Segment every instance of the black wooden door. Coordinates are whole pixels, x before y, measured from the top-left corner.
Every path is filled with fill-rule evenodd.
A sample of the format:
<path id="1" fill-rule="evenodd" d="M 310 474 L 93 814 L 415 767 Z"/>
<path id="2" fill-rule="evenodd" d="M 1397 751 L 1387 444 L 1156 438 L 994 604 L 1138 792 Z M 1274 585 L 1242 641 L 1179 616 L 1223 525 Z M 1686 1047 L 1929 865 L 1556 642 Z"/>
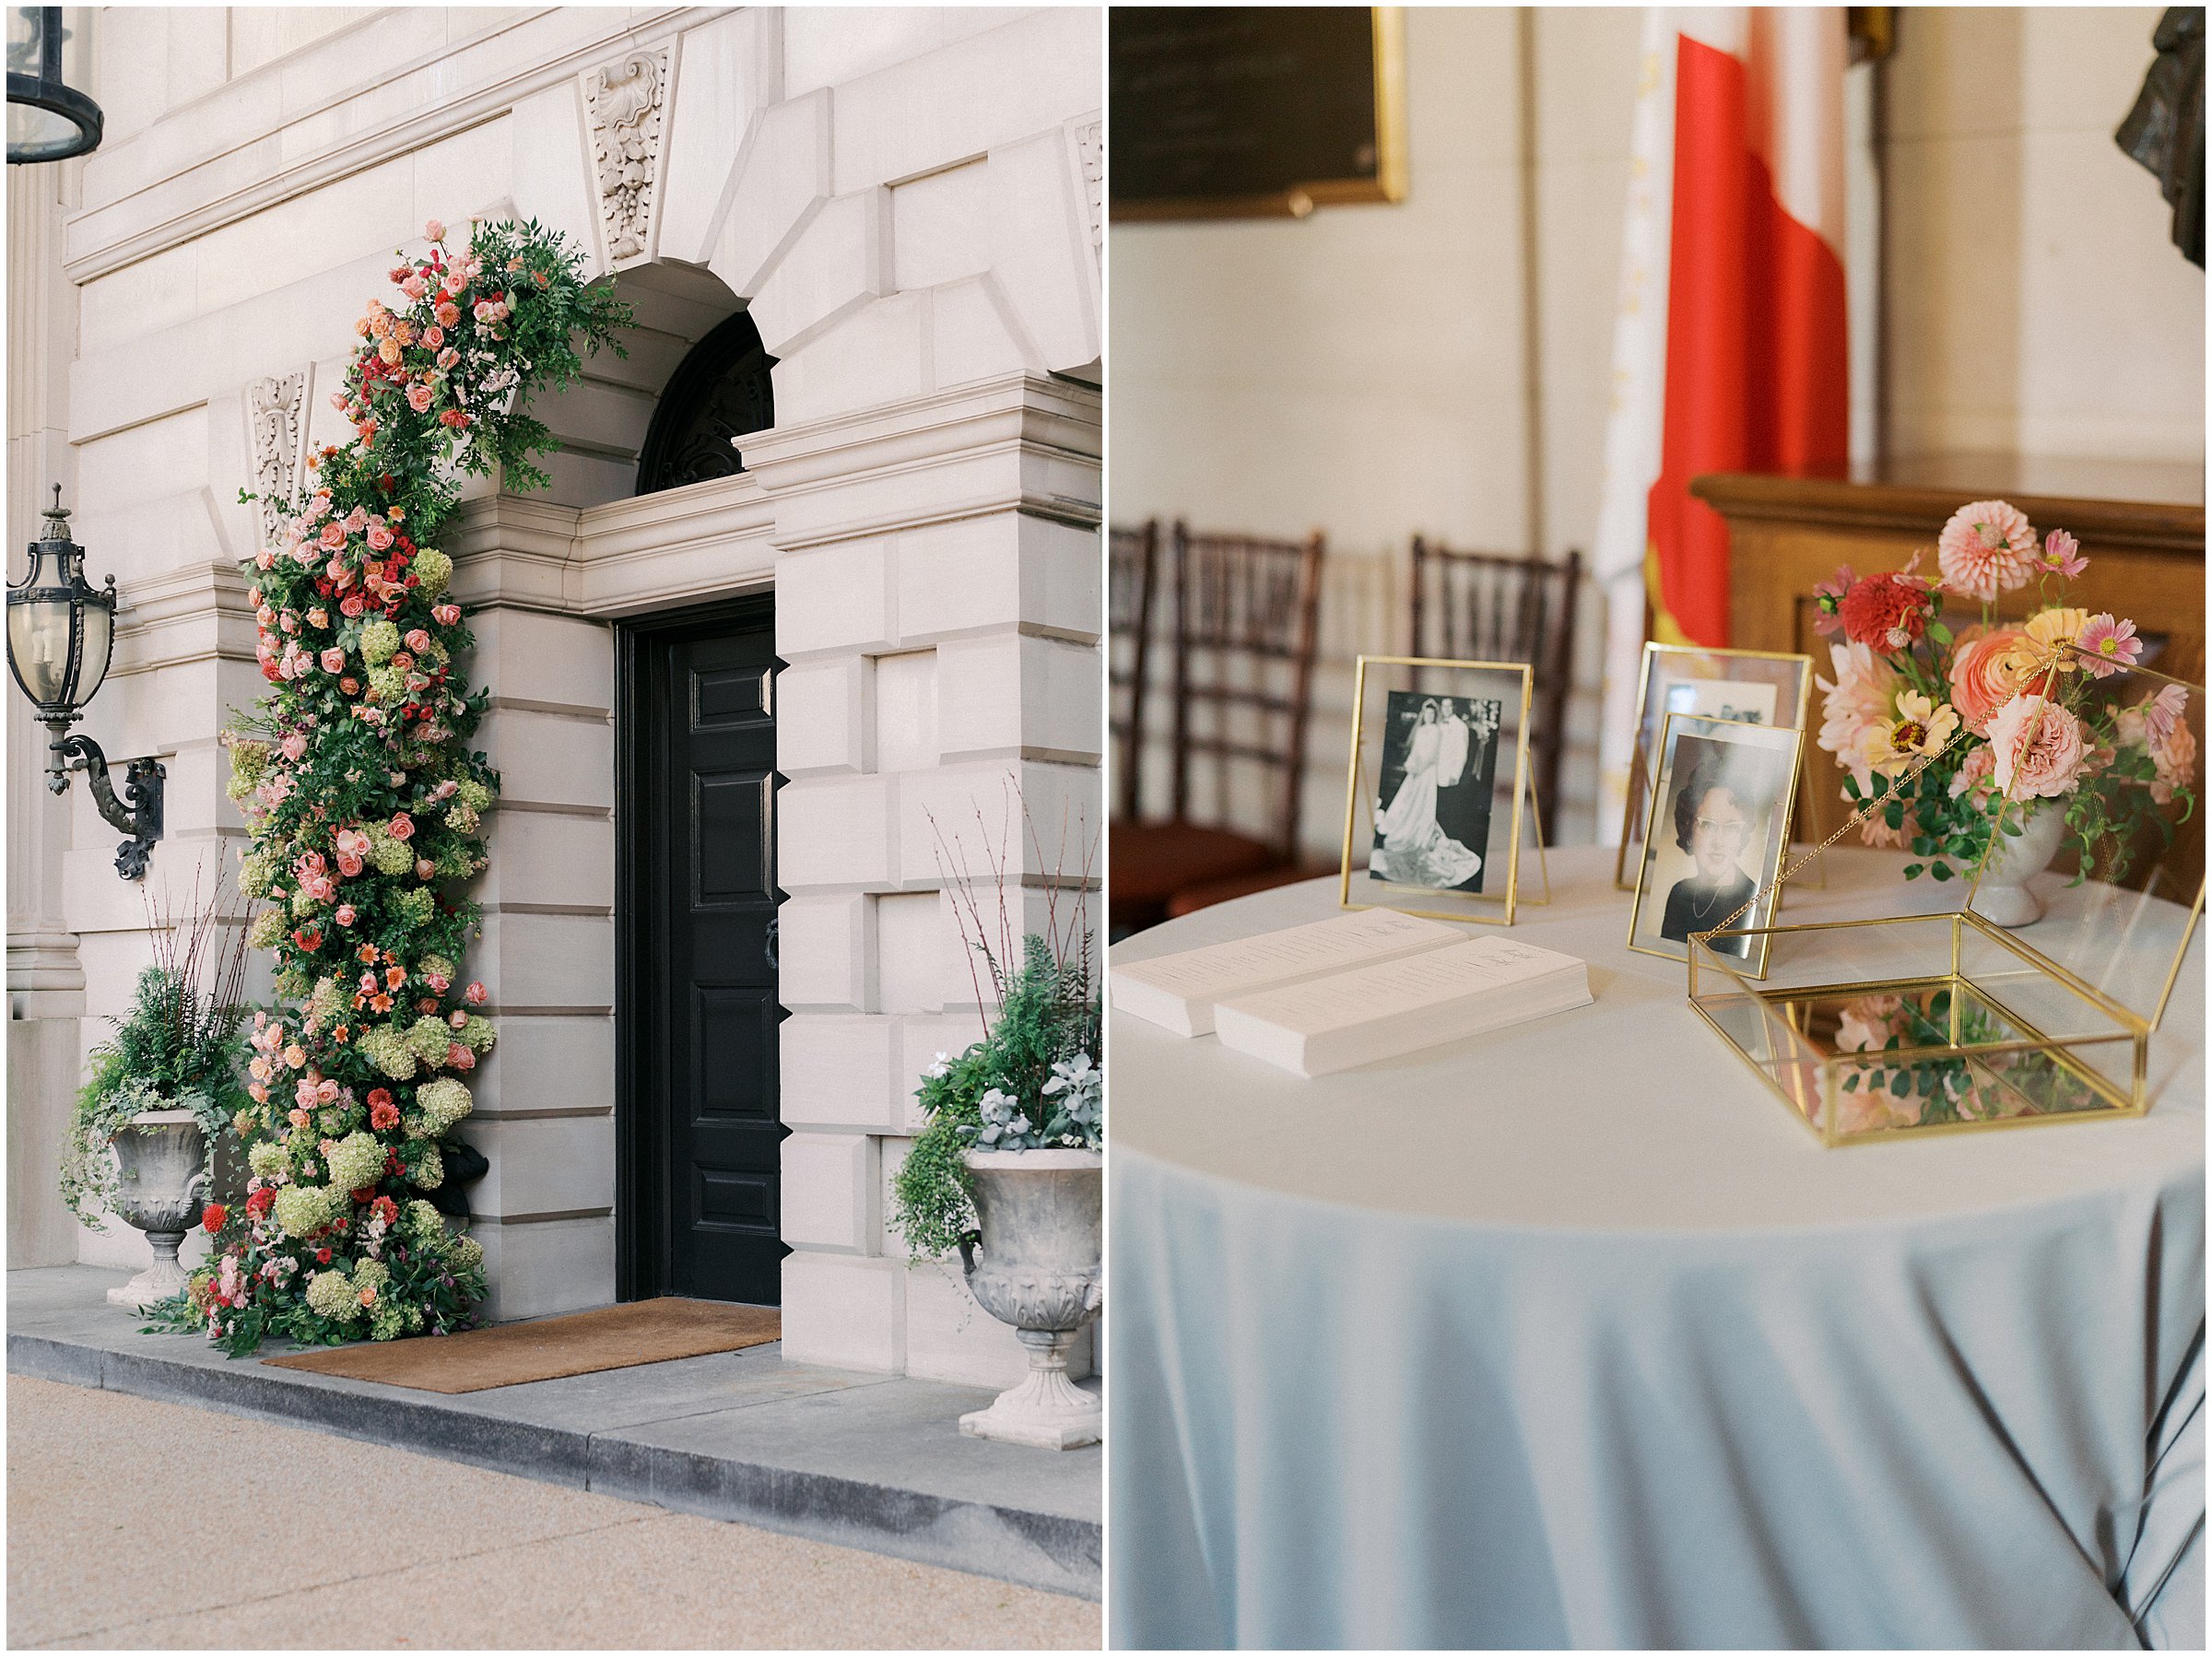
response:
<path id="1" fill-rule="evenodd" d="M 659 1190 L 639 1193 L 648 1225 L 657 1208 L 661 1239 L 636 1238 L 645 1267 L 632 1289 L 771 1305 L 780 1302 L 780 1148 L 777 1028 L 781 1020 L 776 958 L 774 668 L 772 615 L 765 599 L 708 622 L 639 634 L 634 660 L 641 765 L 628 770 L 646 795 L 638 833 L 625 840 L 649 863 L 637 923 L 631 1037 L 638 1046 L 632 1108 L 651 1118 L 631 1142 L 645 1154 L 633 1171 Z"/>

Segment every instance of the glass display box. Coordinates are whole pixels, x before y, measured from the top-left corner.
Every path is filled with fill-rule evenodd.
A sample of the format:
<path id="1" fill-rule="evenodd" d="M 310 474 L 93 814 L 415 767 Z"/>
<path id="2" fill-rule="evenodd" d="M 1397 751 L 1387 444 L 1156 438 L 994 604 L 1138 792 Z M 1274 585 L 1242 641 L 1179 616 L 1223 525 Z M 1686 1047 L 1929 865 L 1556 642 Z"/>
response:
<path id="1" fill-rule="evenodd" d="M 2205 737 L 2205 690 L 2145 667 L 2099 673 L 2067 661 L 2041 680 L 2041 723 L 2019 732 L 2019 751 L 2041 748 L 2041 761 L 1994 769 L 1983 787 L 1994 828 L 1959 901 L 1946 911 L 1789 924 L 1693 935 L 1688 955 L 1688 1000 L 1706 1023 L 1829 1147 L 1927 1134 L 2145 1114 L 2159 1090 L 2151 1040 L 2177 993 L 2202 1000 L 2205 838 L 2199 772 Z M 1737 937 L 1764 943 L 1765 979 L 1749 976 Z"/>

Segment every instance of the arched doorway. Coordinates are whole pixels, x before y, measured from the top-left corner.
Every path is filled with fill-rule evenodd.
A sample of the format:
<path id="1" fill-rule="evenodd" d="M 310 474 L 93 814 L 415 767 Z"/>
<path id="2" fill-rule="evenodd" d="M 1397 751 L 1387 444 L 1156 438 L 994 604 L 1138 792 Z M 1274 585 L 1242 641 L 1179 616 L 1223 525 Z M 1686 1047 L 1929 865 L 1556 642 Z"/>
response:
<path id="1" fill-rule="evenodd" d="M 740 311 L 728 317 L 691 348 L 669 382 L 653 414 L 640 458 L 636 493 L 642 496 L 735 474 L 744 469 L 735 440 L 774 426 L 771 372 L 777 359 L 767 354 L 750 312 Z"/>

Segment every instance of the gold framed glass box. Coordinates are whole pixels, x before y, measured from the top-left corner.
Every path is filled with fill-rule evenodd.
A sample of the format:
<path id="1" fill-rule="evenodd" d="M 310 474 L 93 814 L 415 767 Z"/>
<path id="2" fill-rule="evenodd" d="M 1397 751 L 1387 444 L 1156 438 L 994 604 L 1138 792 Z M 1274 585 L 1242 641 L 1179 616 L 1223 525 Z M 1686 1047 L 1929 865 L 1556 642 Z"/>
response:
<path id="1" fill-rule="evenodd" d="M 2195 771 L 2205 738 L 2205 691 L 2143 668 L 2044 680 L 2044 708 L 2066 710 L 2077 725 L 2045 746 L 2079 768 L 2069 790 L 2038 798 L 2028 764 L 2000 768 L 1988 785 L 1994 832 L 1956 911 L 1749 928 L 1692 936 L 1688 956 L 1689 1005 L 1827 1146 L 2030 1123 L 2144 1115 L 2156 1099 L 2149 1045 L 2191 958 L 2204 908 L 2205 832 Z M 1750 977 L 1741 939 L 1747 933 L 1766 947 L 1767 977 Z M 2018 736 L 2020 753 L 2037 746 L 2038 727 Z"/>

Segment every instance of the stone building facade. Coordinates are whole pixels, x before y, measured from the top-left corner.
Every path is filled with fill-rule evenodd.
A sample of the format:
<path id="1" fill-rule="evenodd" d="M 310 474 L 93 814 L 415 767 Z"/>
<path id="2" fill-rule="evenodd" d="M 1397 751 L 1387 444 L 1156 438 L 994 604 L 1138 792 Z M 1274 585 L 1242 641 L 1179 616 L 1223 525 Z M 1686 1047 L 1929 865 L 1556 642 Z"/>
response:
<path id="1" fill-rule="evenodd" d="M 973 1309 L 955 1271 L 909 1265 L 885 1229 L 886 1188 L 914 1124 L 912 1078 L 979 1033 L 980 1008 L 946 886 L 944 839 L 972 862 L 1002 837 L 1010 900 L 1031 918 L 1100 823 L 1100 23 L 1092 9 L 130 8 L 69 13 L 89 30 L 101 148 L 80 162 L 9 170 L 11 571 L 54 482 L 97 579 L 112 570 L 124 594 L 113 667 L 85 727 L 113 758 L 154 755 L 168 767 L 166 832 L 147 885 L 185 894 L 244 828 L 225 795 L 218 732 L 257 698 L 252 618 L 237 561 L 260 544 L 241 488 L 288 486 L 309 450 L 350 435 L 328 397 L 394 248 L 418 248 L 425 220 L 533 217 L 612 274 L 638 319 L 626 358 L 594 360 L 583 382 L 539 410 L 563 441 L 551 488 L 531 495 L 477 487 L 441 537 L 477 616 L 476 680 L 493 693 L 482 739 L 502 788 L 471 971 L 490 988 L 502 1035 L 465 1129 L 491 1170 L 470 1191 L 497 1317 L 552 1312 L 679 1287 L 661 1232 L 683 1222 L 770 1232 L 792 1358 L 1007 1385 L 1023 1365 L 1011 1334 Z M 53 1197 L 52 1169 L 81 1057 L 147 957 L 141 896 L 80 782 L 58 801 L 20 697 L 9 697 L 9 1264 L 133 1259 L 136 1234 L 93 1238 Z M 731 1015 L 716 991 L 659 982 L 637 828 L 653 738 L 634 664 L 677 621 L 765 628 L 772 609 L 773 681 L 737 675 L 732 725 L 773 729 L 773 773 L 754 774 L 773 992 Z M 641 492 L 640 462 L 687 364 L 741 312 L 771 360 L 772 427 L 744 433 L 741 469 Z M 670 1170 L 665 1116 L 711 1113 L 734 1068 L 764 1088 L 783 1137 L 759 1178 Z M 707 1105 L 653 1097 L 658 1002 L 690 994 Z"/>

